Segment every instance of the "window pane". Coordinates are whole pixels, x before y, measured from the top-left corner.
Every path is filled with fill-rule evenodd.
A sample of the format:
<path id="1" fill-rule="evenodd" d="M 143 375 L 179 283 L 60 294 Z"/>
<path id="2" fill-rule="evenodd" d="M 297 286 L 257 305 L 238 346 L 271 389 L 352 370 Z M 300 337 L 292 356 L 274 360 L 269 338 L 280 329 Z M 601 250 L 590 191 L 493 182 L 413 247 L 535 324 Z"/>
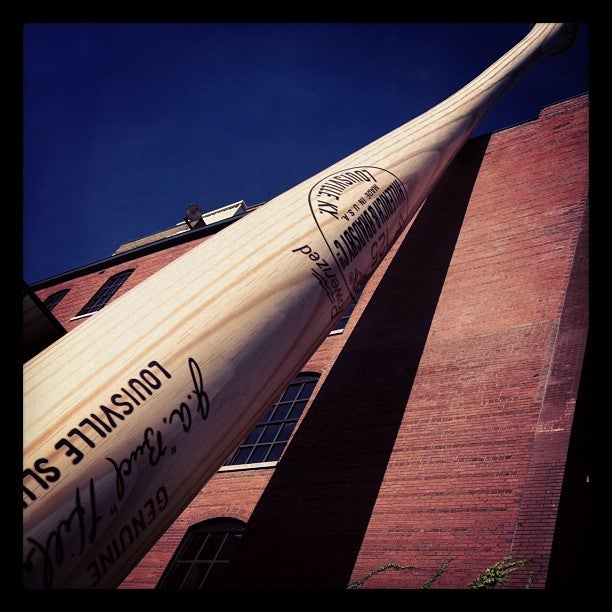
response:
<path id="1" fill-rule="evenodd" d="M 282 421 L 286 419 L 292 404 L 288 403 L 284 403 L 277 406 L 275 413 L 271 420 L 276 421 Z"/>
<path id="2" fill-rule="evenodd" d="M 280 459 L 283 450 L 285 446 L 285 443 L 278 443 L 273 445 L 268 457 L 268 461 L 277 461 Z"/>
<path id="3" fill-rule="evenodd" d="M 232 461 L 232 465 L 237 465 L 244 464 L 248 462 L 252 450 L 251 446 L 245 448 L 241 448 Z"/>
<path id="4" fill-rule="evenodd" d="M 272 416 L 274 412 L 275 408 L 273 405 L 260 421 L 261 423 L 268 422 Z"/>
<path id="5" fill-rule="evenodd" d="M 281 431 L 276 441 L 279 442 L 287 442 L 295 426 L 295 421 L 290 423 L 286 423 L 282 425 Z"/>
<path id="6" fill-rule="evenodd" d="M 301 415 L 304 409 L 307 402 L 305 401 L 299 401 L 294 404 L 288 417 L 288 419 L 293 419 L 298 420 Z"/>
<path id="7" fill-rule="evenodd" d="M 211 566 L 208 574 L 206 577 L 205 583 L 202 586 L 206 588 L 215 586 L 219 583 L 219 578 L 225 574 L 227 567 L 227 563 L 217 563 Z"/>
<path id="8" fill-rule="evenodd" d="M 183 551 L 181 551 L 181 559 L 187 559 L 192 560 L 197 558 L 198 552 L 206 536 L 196 532 L 189 538 L 187 542 Z"/>
<path id="9" fill-rule="evenodd" d="M 291 401 L 296 398 L 299 391 L 301 387 L 301 383 L 292 383 L 287 389 L 280 400 L 284 402 Z"/>
<path id="10" fill-rule="evenodd" d="M 301 389 L 299 395 L 298 394 L 299 399 L 309 399 L 316 385 L 316 381 L 310 381 L 303 384 Z"/>
<path id="11" fill-rule="evenodd" d="M 199 563 L 191 565 L 191 570 L 188 575 L 183 585 L 183 588 L 188 589 L 199 589 L 202 584 L 210 565 L 209 563 Z"/>
<path id="12" fill-rule="evenodd" d="M 262 437 L 261 438 L 260 442 L 273 442 L 276 438 L 277 434 L 280 429 L 281 425 L 269 425 L 266 429 Z"/>
<path id="13" fill-rule="evenodd" d="M 221 560 L 230 560 L 242 538 L 242 532 L 237 532 L 235 533 L 228 533 L 220 551 L 219 550 L 218 559 Z"/>
<path id="14" fill-rule="evenodd" d="M 186 574 L 190 568 L 190 564 L 181 563 L 177 563 L 174 567 L 171 573 L 166 580 L 165 587 L 175 589 L 181 588 L 184 578 Z"/>
<path id="15" fill-rule="evenodd" d="M 260 436 L 264 430 L 266 426 L 258 425 L 253 429 L 244 442 L 244 444 L 254 444 L 258 441 Z"/>
<path id="16" fill-rule="evenodd" d="M 198 556 L 198 560 L 214 560 L 216 556 L 218 550 L 223 540 L 223 534 L 217 533 L 210 533 L 207 538 L 204 545 Z"/>
<path id="17" fill-rule="evenodd" d="M 267 461 L 267 454 L 271 445 L 260 445 L 255 448 L 250 458 L 250 463 L 257 463 Z"/>

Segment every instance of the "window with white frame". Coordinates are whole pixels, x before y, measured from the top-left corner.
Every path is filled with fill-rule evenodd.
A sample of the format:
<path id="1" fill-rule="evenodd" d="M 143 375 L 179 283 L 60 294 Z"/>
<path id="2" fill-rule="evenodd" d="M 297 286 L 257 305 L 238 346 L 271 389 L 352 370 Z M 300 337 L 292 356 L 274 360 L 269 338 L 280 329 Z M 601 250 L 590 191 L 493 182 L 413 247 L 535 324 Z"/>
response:
<path id="1" fill-rule="evenodd" d="M 135 269 L 129 269 L 116 274 L 108 279 L 77 314 L 76 316 L 81 316 L 95 312 L 99 310 L 105 306 L 133 272 Z"/>
<path id="2" fill-rule="evenodd" d="M 278 400 L 268 411 L 242 443 L 224 464 L 227 466 L 231 466 L 278 461 L 314 389 L 319 378 L 319 374 L 302 374 L 295 378 Z"/>

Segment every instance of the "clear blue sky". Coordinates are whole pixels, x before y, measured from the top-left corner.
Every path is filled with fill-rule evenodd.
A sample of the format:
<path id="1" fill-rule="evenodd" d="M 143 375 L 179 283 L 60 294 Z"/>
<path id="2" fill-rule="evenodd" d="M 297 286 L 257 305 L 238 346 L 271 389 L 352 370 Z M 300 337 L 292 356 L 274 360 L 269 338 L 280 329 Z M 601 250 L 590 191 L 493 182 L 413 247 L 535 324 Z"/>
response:
<path id="1" fill-rule="evenodd" d="M 196 203 L 208 211 L 242 199 L 250 206 L 267 201 L 444 100 L 497 60 L 529 31 L 529 23 L 25 23 L 23 30 L 23 278 L 30 284 L 110 256 L 119 245 L 169 227 L 183 219 L 186 205 Z M 536 118 L 540 108 L 588 91 L 589 26 L 581 23 L 577 40 L 569 52 L 546 59 L 504 97 L 474 134 L 483 134 Z"/>

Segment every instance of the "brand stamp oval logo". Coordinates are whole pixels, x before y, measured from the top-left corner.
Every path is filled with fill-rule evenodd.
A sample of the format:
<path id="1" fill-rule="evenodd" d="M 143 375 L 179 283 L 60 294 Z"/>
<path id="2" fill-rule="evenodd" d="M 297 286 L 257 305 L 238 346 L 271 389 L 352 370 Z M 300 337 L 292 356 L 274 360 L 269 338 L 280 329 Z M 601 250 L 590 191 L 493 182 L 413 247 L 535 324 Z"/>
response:
<path id="1" fill-rule="evenodd" d="M 407 199 L 407 193 L 400 179 L 386 169 L 370 166 L 361 166 L 340 171 L 325 177 L 312 187 L 309 193 L 309 204 L 314 220 L 340 271 L 352 298 L 356 299 L 367 279 L 387 252 L 396 234 L 397 220 L 403 227 L 404 221 L 402 212 Z"/>

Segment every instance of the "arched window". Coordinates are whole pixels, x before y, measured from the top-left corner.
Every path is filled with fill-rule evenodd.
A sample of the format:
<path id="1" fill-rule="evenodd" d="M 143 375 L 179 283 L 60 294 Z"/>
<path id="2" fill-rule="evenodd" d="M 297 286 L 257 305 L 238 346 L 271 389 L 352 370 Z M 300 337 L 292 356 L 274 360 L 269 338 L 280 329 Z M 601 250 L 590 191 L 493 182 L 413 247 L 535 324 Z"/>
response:
<path id="1" fill-rule="evenodd" d="M 241 539 L 246 526 L 244 522 L 230 518 L 219 518 L 201 522 L 189 528 L 164 572 L 157 586 L 158 589 L 199 589 L 216 586 L 219 579 L 225 571 Z"/>
<path id="2" fill-rule="evenodd" d="M 278 461 L 314 389 L 319 378 L 319 374 L 302 374 L 295 378 L 279 399 L 264 416 L 224 465 L 226 466 Z"/>
<path id="3" fill-rule="evenodd" d="M 97 311 L 104 307 L 132 273 L 135 269 L 129 269 L 110 277 L 77 314 L 76 316 L 80 316 Z"/>
<path id="4" fill-rule="evenodd" d="M 50 295 L 43 301 L 43 305 L 51 312 L 55 307 L 65 296 L 71 289 L 63 289 L 59 291 Z"/>

